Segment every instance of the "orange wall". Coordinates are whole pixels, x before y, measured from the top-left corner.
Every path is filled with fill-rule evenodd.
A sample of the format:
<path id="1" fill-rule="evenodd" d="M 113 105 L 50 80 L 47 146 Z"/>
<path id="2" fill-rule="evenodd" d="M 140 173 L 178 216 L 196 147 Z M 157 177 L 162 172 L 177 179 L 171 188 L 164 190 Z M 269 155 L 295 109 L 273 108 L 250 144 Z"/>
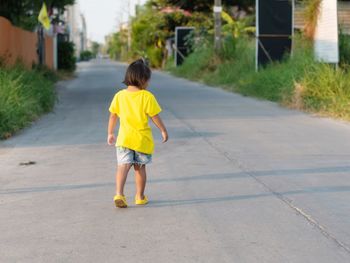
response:
<path id="1" fill-rule="evenodd" d="M 0 16 L 0 57 L 5 57 L 6 61 L 9 65 L 13 65 L 18 60 L 22 61 L 23 64 L 29 68 L 31 68 L 33 63 L 38 63 L 37 46 L 37 32 L 29 32 L 14 26 L 6 19 Z M 45 62 L 49 68 L 53 68 L 53 41 L 51 37 L 45 36 L 45 57 L 46 55 Z"/>
<path id="2" fill-rule="evenodd" d="M 54 65 L 53 50 L 53 38 L 51 37 L 45 36 L 45 63 L 49 68 L 53 69 Z"/>

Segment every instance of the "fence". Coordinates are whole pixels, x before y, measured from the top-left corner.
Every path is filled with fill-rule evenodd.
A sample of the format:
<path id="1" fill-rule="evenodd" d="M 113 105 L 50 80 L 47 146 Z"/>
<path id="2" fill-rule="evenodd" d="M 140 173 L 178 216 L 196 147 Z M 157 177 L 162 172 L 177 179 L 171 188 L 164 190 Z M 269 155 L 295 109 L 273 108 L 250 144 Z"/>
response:
<path id="1" fill-rule="evenodd" d="M 31 68 L 33 64 L 38 64 L 37 44 L 38 38 L 36 32 L 30 32 L 14 26 L 6 19 L 0 16 L 0 56 L 5 58 L 7 64 L 11 65 L 15 64 L 18 60 L 22 62 L 26 67 Z M 45 36 L 45 65 L 52 69 L 54 66 L 54 57 L 53 40 L 50 36 Z"/>

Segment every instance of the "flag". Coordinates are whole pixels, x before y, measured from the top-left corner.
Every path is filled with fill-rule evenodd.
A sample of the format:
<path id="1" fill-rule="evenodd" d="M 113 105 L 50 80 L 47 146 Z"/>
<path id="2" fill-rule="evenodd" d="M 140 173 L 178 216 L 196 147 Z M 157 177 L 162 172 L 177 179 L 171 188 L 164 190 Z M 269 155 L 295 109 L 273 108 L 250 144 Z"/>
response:
<path id="1" fill-rule="evenodd" d="M 38 17 L 38 21 L 42 24 L 45 29 L 48 30 L 50 29 L 50 25 L 51 25 L 47 10 L 45 2 L 44 2 L 41 9 Z"/>

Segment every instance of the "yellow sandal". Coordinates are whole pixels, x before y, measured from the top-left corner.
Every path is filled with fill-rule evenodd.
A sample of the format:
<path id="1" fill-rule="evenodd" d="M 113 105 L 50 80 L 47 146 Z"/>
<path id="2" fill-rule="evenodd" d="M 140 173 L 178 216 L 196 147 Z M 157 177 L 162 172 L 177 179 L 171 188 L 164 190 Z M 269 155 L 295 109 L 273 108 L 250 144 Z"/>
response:
<path id="1" fill-rule="evenodd" d="M 135 196 L 135 204 L 138 205 L 146 205 L 148 203 L 148 199 L 147 196 L 144 196 L 144 199 L 137 199 Z"/>
<path id="2" fill-rule="evenodd" d="M 115 195 L 114 198 L 115 206 L 119 208 L 126 208 L 128 206 L 126 200 L 125 196 L 123 195 Z"/>

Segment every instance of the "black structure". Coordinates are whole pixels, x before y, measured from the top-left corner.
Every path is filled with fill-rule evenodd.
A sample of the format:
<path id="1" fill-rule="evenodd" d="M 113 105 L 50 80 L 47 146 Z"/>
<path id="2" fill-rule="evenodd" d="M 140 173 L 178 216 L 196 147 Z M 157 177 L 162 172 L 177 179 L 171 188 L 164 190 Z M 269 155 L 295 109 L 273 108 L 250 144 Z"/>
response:
<path id="1" fill-rule="evenodd" d="M 262 65 L 265 65 L 269 62 L 282 59 L 286 53 L 290 53 L 292 44 L 293 26 L 293 22 L 294 0 L 256 0 L 256 40 L 257 41 L 256 46 L 257 51 L 256 60 L 256 64 L 257 68 Z"/>
<path id="2" fill-rule="evenodd" d="M 191 51 L 190 43 L 189 39 L 192 35 L 194 30 L 194 27 L 176 27 L 175 30 L 175 48 L 174 46 L 175 52 L 175 66 L 181 65 L 182 64 L 184 59 L 188 56 Z"/>

